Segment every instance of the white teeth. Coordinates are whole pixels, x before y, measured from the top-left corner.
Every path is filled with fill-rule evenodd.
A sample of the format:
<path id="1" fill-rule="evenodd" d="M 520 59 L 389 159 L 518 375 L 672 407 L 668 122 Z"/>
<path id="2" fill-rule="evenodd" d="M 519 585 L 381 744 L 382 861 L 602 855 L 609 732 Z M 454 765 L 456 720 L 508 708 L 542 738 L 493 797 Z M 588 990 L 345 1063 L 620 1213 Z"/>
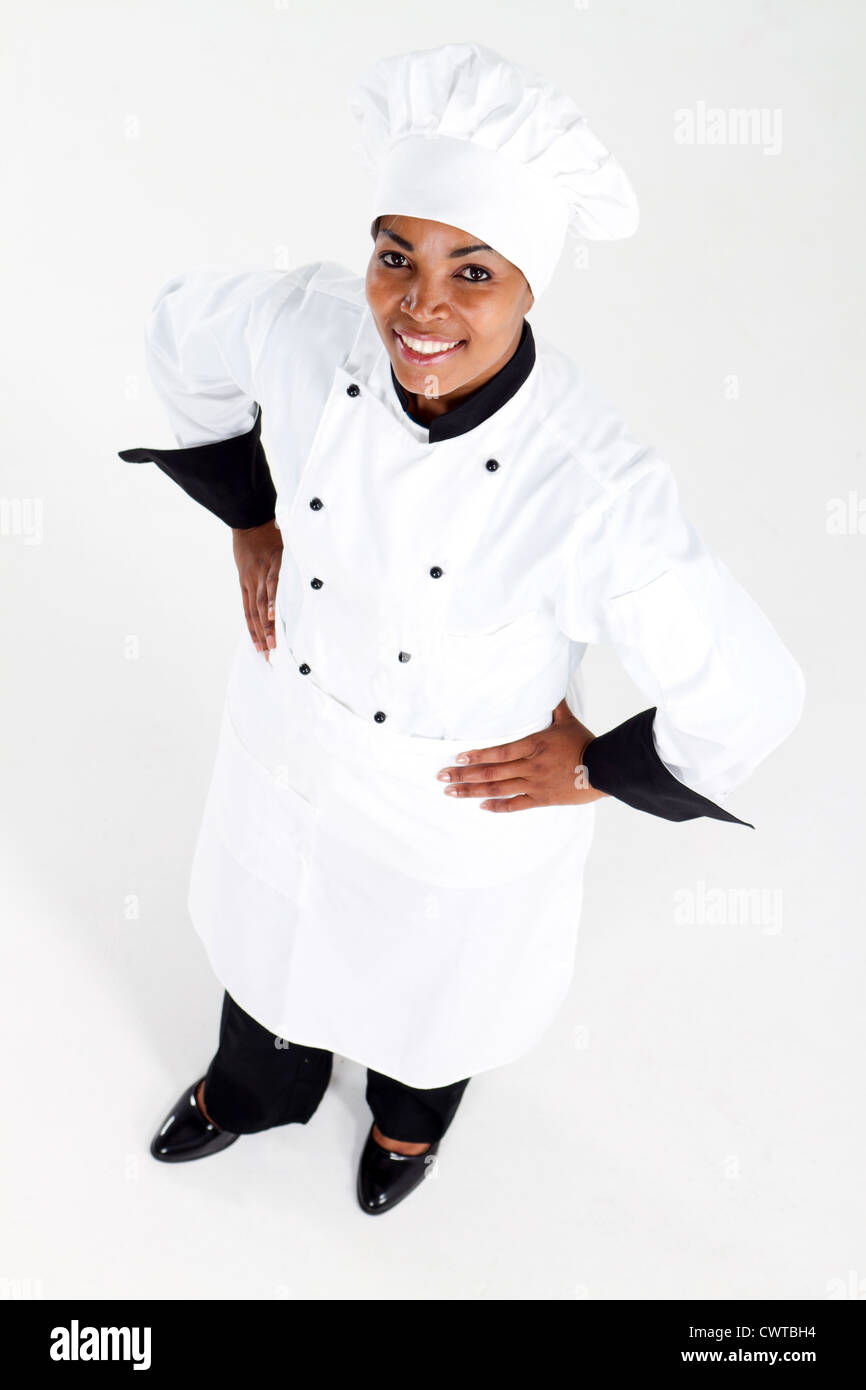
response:
<path id="1" fill-rule="evenodd" d="M 430 355 L 445 351 L 456 346 L 457 342 L 413 338 L 401 333 L 399 335 L 404 343 L 413 351 L 425 355 Z"/>

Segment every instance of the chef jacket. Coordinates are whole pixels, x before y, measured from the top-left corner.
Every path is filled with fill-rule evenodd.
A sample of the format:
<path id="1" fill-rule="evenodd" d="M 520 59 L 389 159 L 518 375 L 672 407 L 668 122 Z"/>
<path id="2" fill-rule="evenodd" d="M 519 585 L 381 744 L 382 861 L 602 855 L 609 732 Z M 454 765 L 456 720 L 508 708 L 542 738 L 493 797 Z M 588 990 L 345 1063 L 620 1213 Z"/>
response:
<path id="1" fill-rule="evenodd" d="M 583 757 L 591 785 L 643 811 L 674 821 L 704 816 L 746 825 L 719 803 L 797 724 L 804 700 L 803 674 L 766 617 L 685 517 L 668 463 L 637 439 L 566 354 L 534 336 L 527 321 L 510 362 L 466 400 L 426 424 L 414 417 L 366 302 L 363 278 L 332 262 L 314 262 L 290 273 L 195 270 L 171 278 L 158 293 L 147 327 L 147 362 L 179 448 L 125 450 L 122 459 L 156 464 L 227 525 L 246 528 L 275 519 L 285 540 L 277 594 L 277 647 L 268 664 L 240 631 L 213 775 L 193 865 L 189 908 L 220 980 L 250 1014 L 284 1037 L 333 1050 L 418 1087 L 443 1085 L 522 1055 L 545 1031 L 570 984 L 585 859 L 596 806 L 536 807 L 506 816 L 481 810 L 478 799 L 446 797 L 434 774 L 463 750 L 505 742 L 548 727 L 589 643 L 608 642 L 652 705 L 591 741 Z"/>

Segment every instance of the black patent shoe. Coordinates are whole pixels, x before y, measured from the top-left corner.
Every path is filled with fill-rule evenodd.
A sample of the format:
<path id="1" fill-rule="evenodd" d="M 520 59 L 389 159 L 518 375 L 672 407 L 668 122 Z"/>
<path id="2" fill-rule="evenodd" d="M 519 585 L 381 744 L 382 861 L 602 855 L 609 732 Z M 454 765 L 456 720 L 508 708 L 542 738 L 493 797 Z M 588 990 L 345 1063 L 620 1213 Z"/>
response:
<path id="1" fill-rule="evenodd" d="M 240 1136 L 225 1130 L 221 1130 L 208 1120 L 199 1108 L 196 1099 L 196 1092 L 203 1077 L 199 1079 L 183 1093 L 165 1119 L 151 1142 L 150 1151 L 153 1157 L 164 1162 L 183 1162 L 207 1156 L 231 1145 Z"/>
<path id="2" fill-rule="evenodd" d="M 377 1214 L 389 1210 L 405 1198 L 434 1170 L 440 1141 L 432 1142 L 428 1149 L 417 1155 L 405 1155 L 387 1150 L 374 1140 L 372 1125 L 360 1159 L 357 1182 L 357 1198 L 362 1209 L 369 1214 Z"/>

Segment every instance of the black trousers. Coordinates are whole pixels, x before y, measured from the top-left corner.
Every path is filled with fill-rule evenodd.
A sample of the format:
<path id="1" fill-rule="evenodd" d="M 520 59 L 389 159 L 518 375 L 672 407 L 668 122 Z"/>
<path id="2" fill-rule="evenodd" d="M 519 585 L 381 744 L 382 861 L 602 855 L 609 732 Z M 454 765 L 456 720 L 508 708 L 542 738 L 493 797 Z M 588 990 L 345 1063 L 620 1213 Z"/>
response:
<path id="1" fill-rule="evenodd" d="M 222 1129 L 242 1135 L 290 1123 L 306 1124 L 315 1112 L 331 1079 L 333 1052 L 287 1041 L 273 1034 L 251 1017 L 225 992 L 220 1020 L 219 1045 L 205 1076 L 204 1105 L 212 1120 Z M 366 1099 L 379 1130 L 388 1138 L 411 1143 L 434 1142 L 442 1137 L 452 1121 L 470 1077 L 440 1088 L 417 1089 L 367 1068 Z"/>

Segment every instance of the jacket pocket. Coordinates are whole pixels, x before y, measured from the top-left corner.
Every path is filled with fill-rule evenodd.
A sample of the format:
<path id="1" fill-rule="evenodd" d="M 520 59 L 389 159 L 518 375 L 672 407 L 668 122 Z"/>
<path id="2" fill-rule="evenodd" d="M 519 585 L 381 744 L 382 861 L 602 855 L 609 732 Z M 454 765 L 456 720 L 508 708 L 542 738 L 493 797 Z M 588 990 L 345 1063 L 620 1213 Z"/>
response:
<path id="1" fill-rule="evenodd" d="M 534 703 L 548 714 L 564 694 L 568 676 L 568 639 L 555 625 L 551 617 L 540 609 L 523 614 L 503 624 L 482 630 L 467 631 L 445 628 L 437 636 L 435 650 L 441 676 L 441 696 L 450 721 L 462 725 L 472 707 L 477 713 L 472 721 L 479 729 L 487 721 L 511 725 L 525 720 L 510 718 L 508 707 L 526 709 Z M 530 692 L 537 697 L 537 702 L 527 698 Z"/>
<path id="2" fill-rule="evenodd" d="M 446 626 L 441 631 L 442 650 L 458 661 L 488 663 L 493 659 L 513 655 L 519 659 L 531 652 L 538 654 L 549 653 L 560 648 L 564 639 L 550 617 L 541 610 L 532 610 L 504 623 L 484 628 L 465 629 Z"/>

